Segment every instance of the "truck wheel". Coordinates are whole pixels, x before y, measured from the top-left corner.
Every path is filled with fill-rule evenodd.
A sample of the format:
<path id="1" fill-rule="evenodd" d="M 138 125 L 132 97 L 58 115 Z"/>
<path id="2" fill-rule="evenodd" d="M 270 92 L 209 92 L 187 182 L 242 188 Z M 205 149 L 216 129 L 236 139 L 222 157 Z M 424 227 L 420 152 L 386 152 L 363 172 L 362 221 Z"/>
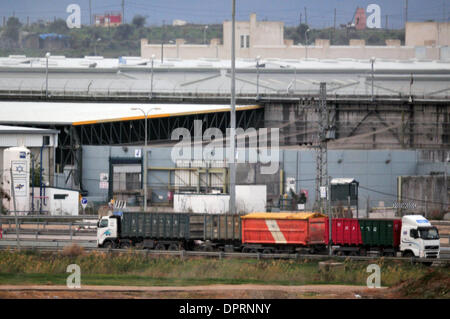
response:
<path id="1" fill-rule="evenodd" d="M 123 249 L 127 249 L 131 247 L 131 244 L 128 242 L 121 242 L 120 244 L 120 248 Z"/>
<path id="2" fill-rule="evenodd" d="M 262 254 L 271 254 L 272 252 L 272 250 L 270 249 L 264 249 L 262 252 Z"/>
<path id="3" fill-rule="evenodd" d="M 106 241 L 103 245 L 103 247 L 107 249 L 111 249 L 114 248 L 114 243 L 110 241 Z"/>
<path id="4" fill-rule="evenodd" d="M 166 250 L 166 248 L 164 244 L 159 243 L 155 246 L 155 250 Z"/>
<path id="5" fill-rule="evenodd" d="M 255 254 L 259 252 L 258 251 L 257 249 L 251 249 L 250 252 L 251 253 Z"/>
<path id="6" fill-rule="evenodd" d="M 170 244 L 168 248 L 169 251 L 175 251 L 179 250 L 179 246 L 176 244 Z"/>
<path id="7" fill-rule="evenodd" d="M 414 257 L 414 255 L 411 251 L 407 251 L 403 253 L 403 257 L 409 258 Z"/>

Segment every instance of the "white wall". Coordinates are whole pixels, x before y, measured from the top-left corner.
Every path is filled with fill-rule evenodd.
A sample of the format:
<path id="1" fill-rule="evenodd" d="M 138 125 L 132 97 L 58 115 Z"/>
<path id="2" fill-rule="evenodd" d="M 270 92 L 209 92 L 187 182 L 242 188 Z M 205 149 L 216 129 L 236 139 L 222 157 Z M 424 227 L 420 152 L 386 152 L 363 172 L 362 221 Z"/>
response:
<path id="1" fill-rule="evenodd" d="M 229 212 L 229 204 L 230 196 L 221 194 L 191 194 L 174 194 L 174 212 L 188 212 L 214 214 L 223 214 Z M 241 213 L 260 212 L 266 211 L 266 202 L 267 194 L 266 185 L 236 185 L 236 200 L 237 212 Z"/>
<path id="2" fill-rule="evenodd" d="M 229 202 L 230 198 L 229 195 L 209 194 L 175 194 L 173 203 L 175 212 L 192 212 L 196 213 L 219 214 L 223 214 L 229 212 Z"/>
<path id="3" fill-rule="evenodd" d="M 77 216 L 79 213 L 79 193 L 78 191 L 62 189 L 52 188 L 45 188 L 45 196 L 49 197 L 45 199 L 45 203 L 42 207 L 42 211 L 48 211 L 50 215 L 68 215 Z M 34 198 L 34 211 L 38 212 L 40 208 L 39 203 L 39 199 Z M 66 194 L 65 199 L 54 199 L 54 195 L 58 194 Z M 34 196 L 40 196 L 40 191 L 39 187 L 34 187 Z"/>
<path id="4" fill-rule="evenodd" d="M 237 212 L 251 213 L 252 212 L 266 212 L 267 190 L 267 185 L 236 185 L 236 200 Z"/>

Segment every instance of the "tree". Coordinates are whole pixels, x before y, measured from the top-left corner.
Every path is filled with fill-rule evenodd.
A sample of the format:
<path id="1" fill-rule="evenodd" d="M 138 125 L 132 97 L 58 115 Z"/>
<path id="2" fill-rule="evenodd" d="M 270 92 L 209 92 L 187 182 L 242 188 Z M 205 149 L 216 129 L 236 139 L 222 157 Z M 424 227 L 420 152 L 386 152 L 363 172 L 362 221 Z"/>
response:
<path id="1" fill-rule="evenodd" d="M 57 19 L 49 25 L 49 28 L 50 32 L 57 33 L 66 33 L 70 30 L 69 29 L 65 20 L 61 19 Z"/>
<path id="2" fill-rule="evenodd" d="M 7 21 L 5 30 L 4 35 L 6 38 L 11 40 L 15 42 L 17 42 L 19 38 L 19 33 L 21 26 L 21 24 L 18 18 L 14 17 L 10 17 Z"/>
<path id="3" fill-rule="evenodd" d="M 133 28 L 131 25 L 127 24 L 122 24 L 117 27 L 115 33 L 115 37 L 119 39 L 120 40 L 125 40 L 129 38 L 132 34 L 133 32 Z"/>
<path id="4" fill-rule="evenodd" d="M 141 28 L 145 25 L 146 21 L 146 19 L 145 17 L 140 15 L 135 15 L 132 21 L 132 24 L 137 28 Z"/>

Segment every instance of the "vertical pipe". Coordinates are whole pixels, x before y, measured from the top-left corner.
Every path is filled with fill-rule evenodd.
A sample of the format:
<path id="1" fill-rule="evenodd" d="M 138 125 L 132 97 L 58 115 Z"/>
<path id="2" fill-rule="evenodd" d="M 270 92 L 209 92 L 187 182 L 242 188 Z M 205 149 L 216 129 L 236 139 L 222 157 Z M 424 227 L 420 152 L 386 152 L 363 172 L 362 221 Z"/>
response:
<path id="1" fill-rule="evenodd" d="M 32 193 L 31 204 L 32 210 L 32 214 L 34 214 L 34 158 L 32 158 L 31 163 L 31 178 L 32 190 L 31 188 Z"/>
<path id="2" fill-rule="evenodd" d="M 231 61 L 231 100 L 230 133 L 230 146 L 231 150 L 230 167 L 230 213 L 235 215 L 236 209 L 235 204 L 236 200 L 235 187 L 236 175 L 235 156 L 236 158 L 235 149 L 235 137 L 236 121 L 235 98 L 235 20 L 236 4 L 236 0 L 232 0 L 232 36 Z"/>
<path id="3" fill-rule="evenodd" d="M 43 175 L 43 170 L 42 166 L 43 160 L 43 151 L 44 145 L 42 145 L 40 151 L 40 175 L 39 179 L 40 195 L 40 206 L 39 213 L 42 214 L 42 203 L 43 197 L 42 199 L 43 193 L 43 181 L 42 183 Z"/>
<path id="4" fill-rule="evenodd" d="M 10 168 L 11 187 L 11 193 L 13 200 L 13 204 L 15 216 L 15 220 L 16 236 L 17 245 L 20 250 L 20 245 L 19 228 L 17 215 L 17 211 L 15 194 L 14 179 L 13 175 L 12 166 Z"/>
<path id="5" fill-rule="evenodd" d="M 145 138 L 144 157 L 144 212 L 148 211 L 147 210 L 147 182 L 148 184 L 147 177 L 148 169 L 147 164 L 148 166 L 147 155 L 148 151 L 147 150 L 147 123 L 148 113 L 145 113 Z"/>

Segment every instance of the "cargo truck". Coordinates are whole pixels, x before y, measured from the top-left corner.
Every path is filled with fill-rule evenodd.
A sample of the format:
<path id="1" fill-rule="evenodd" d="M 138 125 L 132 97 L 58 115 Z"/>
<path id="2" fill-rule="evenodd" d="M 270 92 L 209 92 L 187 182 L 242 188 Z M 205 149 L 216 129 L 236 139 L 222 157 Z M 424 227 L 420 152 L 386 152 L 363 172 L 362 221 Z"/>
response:
<path id="1" fill-rule="evenodd" d="M 432 226 L 428 220 L 422 216 L 418 215 L 407 215 L 400 219 L 360 219 L 340 218 L 332 219 L 332 238 L 333 252 L 337 255 L 363 255 L 374 254 L 382 256 L 397 256 L 427 258 L 439 258 L 440 242 L 437 228 Z M 327 223 L 325 243 L 328 244 L 328 225 Z"/>
<path id="2" fill-rule="evenodd" d="M 97 236 L 97 243 L 99 247 L 112 248 L 128 248 L 132 246 L 149 249 L 164 250 L 189 250 L 198 249 L 209 251 L 228 248 L 229 251 L 240 245 L 241 233 L 240 215 L 187 214 L 183 213 L 153 213 L 131 212 L 119 212 L 109 216 L 102 216 L 98 223 Z"/>
<path id="3" fill-rule="evenodd" d="M 329 240 L 328 219 L 325 215 L 318 213 L 254 213 L 241 216 L 237 215 L 223 215 L 172 213 L 143 213 L 125 212 L 103 217 L 98 221 L 97 242 L 99 247 L 116 248 L 127 248 L 133 246 L 150 249 L 165 250 L 190 250 L 199 249 L 207 251 L 220 250 L 259 253 L 299 252 L 316 253 L 326 253 Z M 332 218 L 332 249 L 334 254 L 355 256 L 360 255 L 398 256 L 428 258 L 439 258 L 440 243 L 437 229 L 423 216 L 409 215 L 399 219 L 366 219 Z"/>

